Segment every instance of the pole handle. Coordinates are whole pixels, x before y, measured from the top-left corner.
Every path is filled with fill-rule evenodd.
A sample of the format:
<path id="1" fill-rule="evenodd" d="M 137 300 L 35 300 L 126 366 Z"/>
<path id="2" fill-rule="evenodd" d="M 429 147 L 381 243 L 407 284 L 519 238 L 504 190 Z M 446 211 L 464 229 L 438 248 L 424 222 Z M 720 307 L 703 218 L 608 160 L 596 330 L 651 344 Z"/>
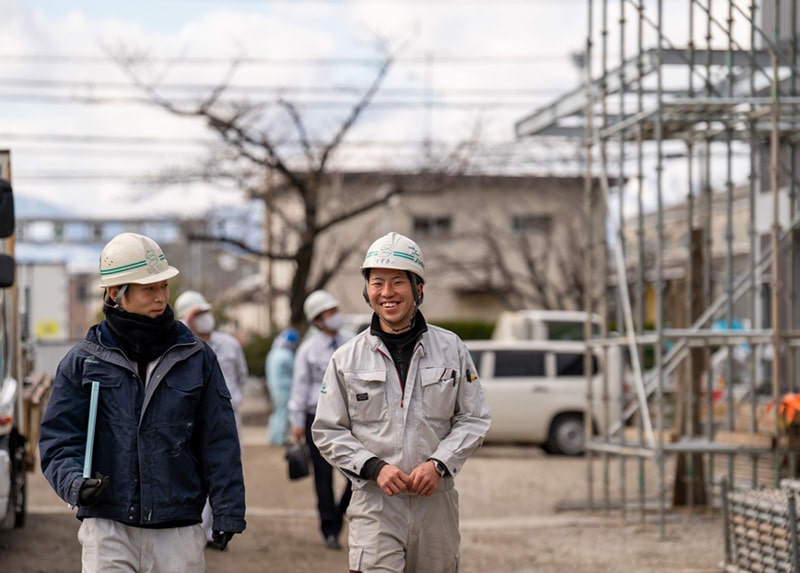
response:
<path id="1" fill-rule="evenodd" d="M 99 381 L 92 381 L 89 416 L 87 432 L 86 448 L 85 455 L 83 473 L 83 478 L 90 478 L 91 476 L 93 451 L 94 443 L 99 391 Z"/>

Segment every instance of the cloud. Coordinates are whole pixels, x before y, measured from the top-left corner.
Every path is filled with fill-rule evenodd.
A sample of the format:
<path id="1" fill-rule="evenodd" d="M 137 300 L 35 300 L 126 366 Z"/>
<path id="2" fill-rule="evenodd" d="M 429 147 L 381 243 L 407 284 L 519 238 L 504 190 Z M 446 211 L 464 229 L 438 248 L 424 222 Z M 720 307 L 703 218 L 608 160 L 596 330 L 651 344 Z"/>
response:
<path id="1" fill-rule="evenodd" d="M 0 59 L 0 147 L 12 147 L 17 192 L 91 212 L 120 211 L 206 204 L 206 200 L 174 201 L 188 193 L 217 200 L 223 191 L 198 185 L 152 190 L 141 182 L 162 169 L 194 166 L 205 157 L 204 142 L 213 137 L 199 121 L 175 117 L 153 106 L 119 99 L 139 97 L 119 65 L 102 59 L 121 47 L 153 56 L 157 60 L 142 71 L 166 85 L 199 86 L 164 92 L 170 97 L 197 98 L 224 78 L 231 58 L 271 60 L 239 65 L 232 84 L 253 101 L 274 100 L 277 88 L 300 105 L 312 136 L 329 137 L 374 77 L 381 46 L 400 53 L 383 89 L 351 134 L 350 141 L 362 143 L 343 154 L 379 169 L 396 157 L 418 161 L 426 140 L 449 144 L 469 138 L 478 124 L 485 142 L 514 146 L 513 122 L 578 85 L 582 78 L 570 55 L 583 49 L 589 23 L 585 2 L 490 2 L 453 4 L 442 2 L 207 2 L 139 0 L 131 3 L 84 0 L 58 3 L 39 1 L 6 0 L 0 26 L 4 54 L 59 55 L 56 59 L 28 60 Z M 627 3 L 609 3 L 607 49 L 610 66 L 620 62 L 619 6 L 626 5 L 626 55 L 635 50 L 636 11 Z M 687 13 L 682 3 L 670 3 L 663 13 L 670 43 L 682 46 L 688 37 Z M 91 141 L 43 140 L 48 135 L 96 138 Z M 91 105 L 59 100 L 67 96 L 99 99 Z M 59 173 L 93 175 L 79 180 L 57 177 Z M 728 7 L 714 4 L 715 15 L 724 20 Z M 304 106 L 311 100 L 326 100 L 330 106 Z M 694 34 L 699 46 L 705 31 L 698 26 Z M 600 10 L 595 6 L 593 26 L 600 26 Z M 243 200 L 242 193 L 224 192 L 234 200 Z M 647 2 L 648 17 L 654 18 L 654 3 Z M 647 24 L 649 46 L 657 40 Z M 10 80 L 34 80 L 39 83 L 11 84 Z M 596 43 L 594 53 L 599 59 L 602 46 Z M 716 32 L 717 48 L 725 36 Z"/>

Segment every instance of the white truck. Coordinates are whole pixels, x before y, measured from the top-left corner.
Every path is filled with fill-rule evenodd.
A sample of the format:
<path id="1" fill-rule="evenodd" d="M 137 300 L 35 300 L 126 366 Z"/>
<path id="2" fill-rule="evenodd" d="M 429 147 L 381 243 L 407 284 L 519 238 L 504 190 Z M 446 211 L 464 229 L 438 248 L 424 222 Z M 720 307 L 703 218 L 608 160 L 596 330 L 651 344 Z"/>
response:
<path id="1" fill-rule="evenodd" d="M 27 472 L 33 468 L 35 445 L 35 429 L 38 425 L 34 415 L 38 406 L 44 407 L 49 388 L 43 378 L 29 376 L 22 354 L 20 309 L 18 291 L 15 285 L 14 232 L 15 223 L 14 202 L 10 178 L 10 153 L 6 150 L 0 150 L 0 530 L 24 526 L 26 515 L 26 496 Z"/>

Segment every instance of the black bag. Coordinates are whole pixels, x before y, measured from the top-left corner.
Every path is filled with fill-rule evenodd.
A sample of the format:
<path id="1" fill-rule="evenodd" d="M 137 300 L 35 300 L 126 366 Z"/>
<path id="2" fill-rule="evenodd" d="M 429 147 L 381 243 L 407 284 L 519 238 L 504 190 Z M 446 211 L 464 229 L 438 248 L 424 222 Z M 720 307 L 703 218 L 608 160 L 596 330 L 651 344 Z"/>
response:
<path id="1" fill-rule="evenodd" d="M 297 480 L 309 476 L 310 470 L 309 468 L 311 461 L 309 448 L 305 442 L 296 442 L 288 445 L 285 455 L 288 467 L 288 476 L 290 480 Z"/>

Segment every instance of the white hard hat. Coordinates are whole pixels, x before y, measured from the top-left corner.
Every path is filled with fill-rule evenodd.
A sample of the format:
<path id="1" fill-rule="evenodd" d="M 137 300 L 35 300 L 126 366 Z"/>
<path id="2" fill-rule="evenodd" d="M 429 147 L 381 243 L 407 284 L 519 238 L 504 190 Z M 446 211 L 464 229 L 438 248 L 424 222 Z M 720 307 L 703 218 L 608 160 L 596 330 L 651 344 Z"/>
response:
<path id="1" fill-rule="evenodd" d="M 418 276 L 422 283 L 425 279 L 424 260 L 422 251 L 414 241 L 396 232 L 391 232 L 376 240 L 369 248 L 361 267 L 362 272 L 372 268 L 382 268 L 403 270 L 412 272 Z"/>
<path id="2" fill-rule="evenodd" d="M 335 298 L 326 291 L 322 290 L 316 290 L 308 295 L 304 302 L 303 308 L 307 321 L 311 322 L 321 314 L 327 310 L 338 307 L 339 303 Z"/>
<path id="3" fill-rule="evenodd" d="M 138 284 L 149 284 L 166 280 L 180 274 L 177 268 L 170 266 L 162 250 L 157 243 L 148 237 L 134 233 L 122 233 L 110 240 L 103 249 L 100 259 L 100 286 L 105 287 L 119 286 L 131 283 Z"/>
<path id="4" fill-rule="evenodd" d="M 211 310 L 212 306 L 208 302 L 203 295 L 195 291 L 185 291 L 176 298 L 174 312 L 176 317 L 181 318 L 190 310 L 197 307 L 202 311 L 206 311 Z"/>

